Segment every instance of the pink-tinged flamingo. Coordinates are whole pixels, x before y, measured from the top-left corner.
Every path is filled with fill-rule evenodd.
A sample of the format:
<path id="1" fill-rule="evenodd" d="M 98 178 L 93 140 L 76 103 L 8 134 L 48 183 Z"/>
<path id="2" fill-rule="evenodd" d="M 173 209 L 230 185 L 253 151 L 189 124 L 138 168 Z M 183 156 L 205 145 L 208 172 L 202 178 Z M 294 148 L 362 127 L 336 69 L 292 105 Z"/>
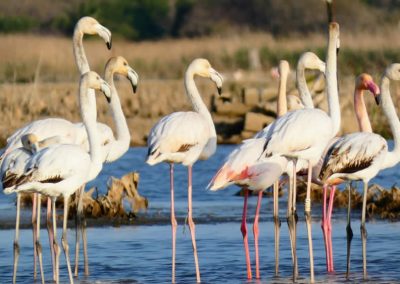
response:
<path id="1" fill-rule="evenodd" d="M 363 170 L 366 165 L 361 163 L 358 168 L 353 166 L 353 161 L 348 157 L 343 149 L 339 149 L 332 161 L 329 161 L 330 153 L 333 149 L 332 147 L 348 147 L 348 149 L 363 149 L 362 147 L 368 147 L 369 139 L 361 133 L 373 133 L 364 101 L 364 90 L 369 90 L 377 100 L 380 92 L 379 88 L 374 82 L 370 75 L 364 73 L 356 78 L 354 97 L 354 107 L 360 131 L 360 135 L 344 136 L 341 138 L 334 138 L 327 150 L 327 154 L 321 158 L 321 169 L 316 168 L 314 172 L 320 172 L 319 178 L 323 185 L 323 207 L 322 222 L 321 226 L 323 231 L 325 245 L 327 272 L 334 272 L 331 233 L 331 220 L 335 190 L 337 185 L 341 183 L 340 180 L 331 180 L 331 175 L 338 173 L 348 173 L 350 176 L 355 171 Z M 348 218 L 347 234 L 348 238 L 348 260 L 349 258 L 349 248 L 352 234 L 350 224 L 350 219 Z M 331 190 L 328 211 L 326 204 L 326 196 L 328 188 Z M 365 145 L 359 143 L 364 137 L 366 140 Z M 346 141 L 345 146 L 341 144 L 342 139 Z M 361 154 L 357 152 L 358 158 L 362 158 Z M 334 171 L 333 169 L 340 171 L 338 172 Z M 351 180 L 349 177 L 345 179 Z"/>
<path id="2" fill-rule="evenodd" d="M 148 156 L 146 162 L 150 165 L 154 165 L 162 162 L 166 162 L 170 164 L 171 194 L 171 214 L 172 236 L 172 282 L 175 283 L 175 248 L 177 223 L 175 218 L 174 203 L 173 164 L 180 163 L 188 167 L 188 222 L 191 234 L 192 242 L 196 271 L 196 281 L 200 282 L 200 273 L 197 252 L 195 234 L 195 225 L 192 218 L 192 165 L 199 159 L 207 159 L 215 153 L 217 140 L 215 127 L 210 113 L 202 100 L 194 81 L 194 76 L 197 75 L 202 77 L 209 78 L 216 83 L 219 93 L 221 92 L 222 81 L 222 77 L 210 64 L 206 59 L 194 59 L 185 72 L 185 85 L 186 93 L 193 106 L 194 111 L 190 112 L 176 112 L 162 118 L 151 130 L 147 141 L 148 147 Z"/>
<path id="3" fill-rule="evenodd" d="M 213 190 L 219 190 L 231 184 L 235 184 L 244 188 L 245 195 L 241 229 L 244 243 L 246 260 L 247 278 L 251 280 L 252 276 L 246 222 L 248 189 L 255 189 L 258 193 L 258 197 L 256 213 L 253 226 L 253 231 L 255 243 L 256 265 L 256 278 L 260 278 L 259 268 L 258 237 L 259 232 L 258 225 L 259 213 L 263 191 L 274 183 L 274 212 L 275 234 L 275 274 L 279 274 L 279 229 L 280 223 L 279 219 L 278 194 L 278 183 L 280 175 L 288 168 L 286 159 L 280 157 L 276 160 L 260 161 L 258 160 L 264 149 L 264 136 L 269 130 L 269 126 L 255 135 L 260 138 L 246 140 L 228 156 L 224 164 L 211 181 L 209 187 Z M 287 77 L 290 71 L 288 61 L 281 60 L 278 68 L 280 80 L 278 90 L 277 116 L 280 117 L 287 113 L 286 86 Z M 301 57 L 298 64 L 298 69 L 301 73 L 300 77 L 304 75 L 304 69 L 318 69 L 325 72 L 325 65 L 315 54 L 308 52 Z M 298 85 L 300 93 L 307 92 L 310 94 L 306 85 L 302 84 Z M 300 109 L 304 107 L 300 102 L 295 104 L 295 109 Z"/>
<path id="4" fill-rule="evenodd" d="M 318 163 L 319 159 L 330 140 L 336 135 L 340 127 L 340 109 L 338 95 L 336 64 L 336 54 L 339 43 L 339 25 L 332 22 L 329 26 L 328 50 L 326 64 L 326 80 L 329 110 L 329 115 L 320 110 L 307 108 L 306 109 L 290 112 L 278 119 L 268 127 L 269 129 L 264 137 L 266 141 L 262 157 L 269 158 L 277 155 L 285 157 L 293 162 L 293 196 L 296 196 L 296 177 L 297 161 L 306 160 L 308 167 L 308 177 L 307 190 L 305 204 L 305 212 L 309 246 L 310 266 L 310 282 L 314 283 L 314 268 L 313 253 L 311 231 L 311 187 L 312 167 Z M 296 279 L 295 269 L 293 275 Z"/>
<path id="5" fill-rule="evenodd" d="M 363 261 L 363 275 L 365 280 L 367 276 L 366 247 L 366 241 L 367 233 L 365 224 L 368 183 L 371 179 L 377 175 L 380 170 L 395 166 L 399 162 L 400 156 L 400 122 L 397 116 L 393 102 L 390 95 L 390 80 L 400 80 L 400 64 L 391 64 L 385 71 L 382 77 L 381 84 L 381 95 L 376 97 L 378 103 L 381 97 L 383 111 L 389 122 L 390 127 L 394 137 L 395 148 L 389 152 L 386 140 L 379 135 L 367 132 L 362 132 L 350 134 L 341 137 L 330 147 L 324 160 L 324 163 L 321 169 L 320 178 L 325 181 L 325 184 L 334 186 L 347 180 L 359 180 L 363 181 L 364 187 L 361 226 L 360 228 L 362 241 Z M 335 187 L 332 187 L 327 218 L 330 219 L 332 210 Z M 331 240 L 327 239 L 329 256 L 327 258 L 333 270 Z M 361 120 L 364 126 L 369 130 L 370 125 L 365 125 L 366 119 Z M 350 239 L 351 231 L 347 228 L 348 236 L 348 240 Z M 349 256 L 347 266 L 349 270 Z M 330 232 L 327 237 L 330 238 Z"/>
<path id="6" fill-rule="evenodd" d="M 95 178 L 102 168 L 102 160 L 100 144 L 97 131 L 96 122 L 97 115 L 96 110 L 96 101 L 94 92 L 88 92 L 89 88 L 101 90 L 110 101 L 111 93 L 110 87 L 97 73 L 90 71 L 81 76 L 79 97 L 82 119 L 87 129 L 90 149 L 90 155 L 81 146 L 73 144 L 53 144 L 46 148 L 42 149 L 32 156 L 26 166 L 24 173 L 20 178 L 12 180 L 4 190 L 5 194 L 27 192 L 31 192 L 43 194 L 52 198 L 53 231 L 54 237 L 53 245 L 55 254 L 56 282 L 59 283 L 59 275 L 58 271 L 59 263 L 59 255 L 60 251 L 56 239 L 56 219 L 55 204 L 57 197 L 64 196 L 64 216 L 62 242 L 66 259 L 70 284 L 73 280 L 69 256 L 69 248 L 67 240 L 67 231 L 68 203 L 70 195 L 85 183 Z"/>

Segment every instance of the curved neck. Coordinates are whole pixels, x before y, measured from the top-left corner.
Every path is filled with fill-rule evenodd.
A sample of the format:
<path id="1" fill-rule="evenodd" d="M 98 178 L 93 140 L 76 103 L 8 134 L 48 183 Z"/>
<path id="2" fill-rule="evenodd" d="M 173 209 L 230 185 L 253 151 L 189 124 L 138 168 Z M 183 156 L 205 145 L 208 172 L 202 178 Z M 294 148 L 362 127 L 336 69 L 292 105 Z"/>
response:
<path id="1" fill-rule="evenodd" d="M 89 71 L 90 71 L 90 67 L 86 57 L 82 42 L 83 37 L 83 33 L 78 29 L 77 28 L 74 30 L 73 39 L 73 51 L 76 63 L 78 68 L 81 75 Z"/>
<path id="2" fill-rule="evenodd" d="M 372 129 L 368 114 L 365 103 L 364 99 L 363 90 L 360 89 L 356 87 L 355 91 L 354 92 L 354 108 L 358 123 L 360 133 L 361 132 L 367 132 L 372 133 Z"/>
<path id="3" fill-rule="evenodd" d="M 328 48 L 326 63 L 326 79 L 328 102 L 329 110 L 329 114 L 331 118 L 333 125 L 333 131 L 332 135 L 335 136 L 339 132 L 340 128 L 341 119 L 340 114 L 340 108 L 338 94 L 337 71 L 337 37 L 329 35 Z"/>
<path id="4" fill-rule="evenodd" d="M 381 84 L 381 89 L 382 107 L 383 111 L 387 118 L 393 135 L 394 143 L 394 148 L 391 152 L 390 151 L 385 159 L 383 168 L 394 166 L 399 161 L 400 155 L 400 122 L 397 115 L 390 93 L 390 82 L 389 77 L 383 76 Z"/>
<path id="5" fill-rule="evenodd" d="M 119 96 L 114 83 L 114 72 L 110 70 L 106 69 L 105 78 L 107 82 L 111 88 L 111 101 L 109 105 L 110 110 L 112 115 L 116 130 L 116 140 L 112 144 L 107 157 L 108 162 L 114 161 L 120 157 L 128 150 L 131 137 L 127 123 L 121 105 Z"/>
<path id="6" fill-rule="evenodd" d="M 287 111 L 287 107 L 286 88 L 287 82 L 288 72 L 283 72 L 280 76 L 279 84 L 278 89 L 278 97 L 277 112 L 277 116 L 280 117 L 284 115 Z"/>
<path id="7" fill-rule="evenodd" d="M 185 85 L 186 93 L 191 102 L 192 105 L 194 110 L 195 111 L 205 118 L 209 126 L 210 132 L 211 137 L 216 137 L 216 132 L 214 124 L 210 113 L 203 101 L 199 93 L 194 81 L 194 76 L 193 71 L 192 73 L 190 69 L 188 69 L 185 75 L 185 82 L 184 80 Z"/>
<path id="8" fill-rule="evenodd" d="M 100 151 L 100 144 L 98 136 L 97 125 L 96 121 L 97 117 L 96 101 L 95 96 L 94 89 L 93 92 L 89 92 L 89 88 L 87 82 L 83 81 L 80 86 L 79 101 L 81 115 L 83 123 L 85 126 L 88 138 L 91 164 L 88 180 L 92 179 L 100 172 L 102 165 L 102 159 Z"/>
<path id="9" fill-rule="evenodd" d="M 296 72 L 296 82 L 298 91 L 300 95 L 301 100 L 303 104 L 306 108 L 314 108 L 314 104 L 313 103 L 311 94 L 308 88 L 305 76 L 305 68 L 303 64 L 298 64 Z"/>

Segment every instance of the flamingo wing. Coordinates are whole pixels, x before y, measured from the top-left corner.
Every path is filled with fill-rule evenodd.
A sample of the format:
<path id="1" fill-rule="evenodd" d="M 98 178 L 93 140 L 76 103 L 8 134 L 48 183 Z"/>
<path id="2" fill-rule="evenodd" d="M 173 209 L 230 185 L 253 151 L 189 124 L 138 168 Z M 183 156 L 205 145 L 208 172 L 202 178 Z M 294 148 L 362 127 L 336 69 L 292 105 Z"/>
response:
<path id="1" fill-rule="evenodd" d="M 195 155 L 191 158 L 195 160 L 197 159 L 208 140 L 209 134 L 209 130 L 206 122 L 202 116 L 195 112 L 176 112 L 162 118 L 151 130 L 148 139 L 148 157 L 147 162 L 150 164 L 155 164 L 163 161 L 184 162 L 185 156 L 192 151 Z"/>
<path id="2" fill-rule="evenodd" d="M 377 158 L 388 149 L 387 142 L 379 135 L 373 133 L 361 132 L 348 134 L 341 137 L 335 142 L 331 146 L 327 152 L 319 175 L 319 178 L 324 181 L 325 180 L 334 174 L 352 174 L 363 170 L 373 165 Z"/>

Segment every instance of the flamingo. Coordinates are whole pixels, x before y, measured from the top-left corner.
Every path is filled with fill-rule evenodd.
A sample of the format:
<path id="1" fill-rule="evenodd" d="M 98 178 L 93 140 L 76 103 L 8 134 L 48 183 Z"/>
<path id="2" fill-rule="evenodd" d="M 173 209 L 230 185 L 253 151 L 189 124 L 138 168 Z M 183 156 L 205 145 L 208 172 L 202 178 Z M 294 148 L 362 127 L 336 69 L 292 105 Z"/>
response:
<path id="1" fill-rule="evenodd" d="M 23 174 L 18 179 L 10 180 L 3 192 L 7 194 L 13 193 L 30 192 L 39 193 L 51 197 L 52 201 L 53 232 L 54 236 L 53 245 L 55 253 L 55 260 L 56 282 L 59 283 L 59 275 L 58 271 L 59 263 L 59 255 L 60 251 L 56 239 L 56 219 L 55 204 L 57 197 L 64 196 L 64 215 L 62 243 L 66 259 L 70 283 L 73 283 L 72 273 L 70 265 L 69 252 L 69 248 L 67 240 L 67 230 L 68 204 L 70 195 L 85 183 L 96 177 L 101 170 L 102 166 L 102 161 L 100 144 L 96 127 L 96 100 L 93 92 L 88 92 L 89 88 L 94 89 L 101 90 L 109 101 L 111 98 L 111 92 L 109 84 L 101 79 L 99 75 L 92 71 L 90 71 L 81 76 L 79 93 L 79 97 L 81 113 L 88 135 L 90 150 L 90 155 L 78 145 L 72 144 L 54 144 L 37 152 L 29 160 Z"/>
<path id="2" fill-rule="evenodd" d="M 345 167 L 348 171 L 348 168 L 353 161 L 347 160 L 347 156 L 339 154 L 346 150 L 337 148 L 338 153 L 333 156 L 343 165 L 333 165 L 329 160 L 332 151 L 337 147 L 348 147 L 357 149 L 357 147 L 367 147 L 368 145 L 359 144 L 362 138 L 366 138 L 366 143 L 371 141 L 362 133 L 372 133 L 372 130 L 364 100 L 364 90 L 369 90 L 375 97 L 377 104 L 379 104 L 378 97 L 380 92 L 379 88 L 375 83 L 369 74 L 363 73 L 356 78 L 354 97 L 354 107 L 360 131 L 358 136 L 354 133 L 351 137 L 346 135 L 340 138 L 333 138 L 327 149 L 326 154 L 322 156 L 320 163 L 320 168 L 316 167 L 315 172 L 320 174 L 316 179 L 318 183 L 323 184 L 323 193 L 324 191 L 322 222 L 321 226 L 323 230 L 326 254 L 326 262 L 328 272 L 334 272 L 331 235 L 331 217 L 332 213 L 334 196 L 336 185 L 340 184 L 339 180 L 332 180 L 330 177 L 334 174 L 341 173 L 351 175 L 354 171 L 363 170 L 362 166 L 349 172 L 342 172 Z M 326 208 L 326 196 L 328 187 L 331 191 L 331 193 L 327 212 Z M 350 234 L 352 235 L 350 224 L 350 219 L 348 219 L 348 248 L 350 244 Z M 342 145 L 342 139 L 347 142 Z M 352 180 L 350 177 L 345 180 Z M 332 162 L 337 162 L 337 160 L 333 160 Z M 339 158 L 336 158 L 337 154 Z"/>
<path id="3" fill-rule="evenodd" d="M 175 254 L 176 232 L 177 224 L 174 211 L 174 194 L 173 171 L 174 163 L 181 163 L 188 167 L 188 222 L 191 235 L 196 271 L 196 281 L 200 282 L 200 273 L 197 252 L 195 234 L 195 225 L 192 218 L 192 165 L 199 159 L 207 159 L 215 153 L 217 140 L 215 127 L 210 113 L 202 100 L 194 81 L 195 75 L 211 79 L 217 86 L 219 94 L 221 93 L 222 77 L 216 70 L 212 68 L 208 60 L 199 58 L 193 60 L 185 72 L 185 85 L 186 93 L 193 106 L 194 111 L 190 112 L 176 112 L 164 117 L 154 125 L 150 132 L 147 143 L 148 149 L 147 164 L 154 165 L 164 161 L 170 164 L 171 215 L 172 235 L 172 282 L 175 283 Z"/>
<path id="4" fill-rule="evenodd" d="M 115 126 L 116 130 L 116 138 L 111 132 L 111 137 L 106 141 L 101 140 L 102 142 L 101 152 L 103 157 L 102 162 L 109 163 L 115 161 L 121 157 L 129 148 L 131 137 L 129 129 L 123 112 L 121 106 L 120 100 L 114 82 L 114 77 L 116 74 L 124 76 L 130 81 L 134 94 L 136 91 L 139 77 L 135 70 L 129 65 L 126 59 L 121 56 L 110 58 L 105 67 L 105 79 L 111 88 L 111 101 L 109 105 Z M 79 198 L 77 212 L 77 225 L 76 236 L 75 259 L 75 268 L 74 275 L 78 277 L 79 251 L 79 227 L 82 232 L 84 259 L 84 274 L 89 275 L 88 257 L 87 250 L 86 223 L 83 212 L 83 206 L 82 202 L 84 186 L 79 189 Z"/>
<path id="5" fill-rule="evenodd" d="M 361 180 L 364 185 L 362 212 L 360 231 L 362 240 L 363 268 L 363 278 L 367 279 L 366 246 L 366 241 L 367 233 L 365 224 L 367 195 L 369 181 L 381 170 L 395 166 L 399 162 L 400 148 L 400 122 L 397 116 L 393 102 L 390 95 L 390 80 L 400 80 L 400 64 L 396 63 L 387 67 L 382 77 L 380 90 L 381 94 L 376 96 L 377 102 L 382 101 L 382 109 L 389 122 L 390 127 L 394 137 L 395 146 L 393 150 L 389 152 L 386 140 L 381 136 L 371 132 L 361 132 L 345 135 L 340 138 L 330 146 L 324 160 L 319 176 L 324 182 L 324 196 L 328 186 L 332 186 L 327 214 L 323 220 L 323 230 L 327 235 L 326 244 L 328 269 L 333 270 L 333 262 L 330 231 L 330 221 L 334 198 L 335 186 L 347 180 Z M 371 131 L 371 127 L 367 120 L 367 114 L 365 109 L 359 98 L 358 109 L 359 113 L 357 116 L 360 127 L 365 127 L 366 131 Z M 349 247 L 352 233 L 348 217 L 347 237 L 348 241 L 347 276 L 349 275 Z M 324 216 L 326 207 L 324 203 Z M 371 89 L 375 88 L 370 83 Z"/>
<path id="6" fill-rule="evenodd" d="M 9 183 L 23 174 L 26 164 L 30 157 L 42 148 L 44 148 L 52 144 L 59 143 L 59 137 L 53 136 L 39 142 L 36 135 L 32 134 L 24 134 L 21 138 L 22 147 L 14 149 L 5 158 L 1 166 L 0 171 L 1 182 L 3 187 L 7 187 Z M 40 208 L 35 213 L 35 206 L 33 206 L 32 219 L 34 242 L 34 253 L 38 256 L 42 283 L 44 283 L 44 279 L 40 240 L 40 229 L 36 225 L 36 213 L 40 214 Z M 20 250 L 18 241 L 19 237 L 20 203 L 20 194 L 17 194 L 17 203 L 16 226 L 14 245 L 13 283 L 16 283 L 16 273 L 17 271 L 19 254 Z M 38 198 L 34 198 L 33 202 L 40 202 L 40 195 Z M 39 214 L 37 218 L 41 218 Z M 36 262 L 36 255 L 34 259 Z"/>

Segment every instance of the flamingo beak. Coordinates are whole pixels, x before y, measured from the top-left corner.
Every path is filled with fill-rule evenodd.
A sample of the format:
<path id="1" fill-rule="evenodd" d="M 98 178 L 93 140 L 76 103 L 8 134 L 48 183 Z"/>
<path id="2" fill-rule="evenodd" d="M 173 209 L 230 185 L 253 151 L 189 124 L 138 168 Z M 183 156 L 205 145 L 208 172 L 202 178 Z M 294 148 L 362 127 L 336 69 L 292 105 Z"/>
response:
<path id="1" fill-rule="evenodd" d="M 377 105 L 380 105 L 381 101 L 380 90 L 379 86 L 374 83 L 373 81 L 369 81 L 367 84 L 367 87 L 370 92 L 374 95 L 375 101 Z"/>

